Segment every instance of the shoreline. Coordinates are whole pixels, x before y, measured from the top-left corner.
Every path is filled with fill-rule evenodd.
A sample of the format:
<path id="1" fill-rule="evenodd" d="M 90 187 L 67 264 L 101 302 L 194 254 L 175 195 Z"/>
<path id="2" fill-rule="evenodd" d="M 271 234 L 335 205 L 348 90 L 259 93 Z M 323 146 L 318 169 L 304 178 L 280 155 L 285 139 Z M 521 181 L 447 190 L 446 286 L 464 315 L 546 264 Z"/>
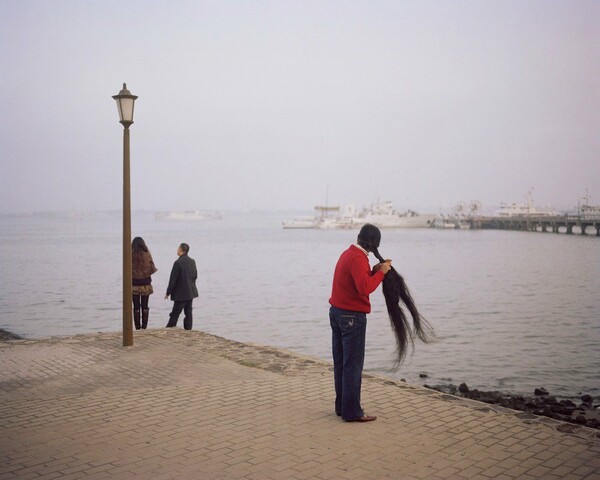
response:
<path id="1" fill-rule="evenodd" d="M 2 342 L 10 340 L 23 340 L 24 338 L 11 332 L 4 329 L 0 328 L 0 342 Z"/>
<path id="2" fill-rule="evenodd" d="M 421 387 L 443 394 L 450 395 L 459 399 L 471 400 L 521 412 L 524 419 L 531 418 L 544 417 L 579 426 L 600 430 L 600 398 L 589 395 L 581 395 L 579 406 L 570 400 L 558 400 L 544 388 L 536 389 L 532 396 L 518 395 L 507 392 L 478 390 L 469 388 L 465 382 L 458 387 L 452 384 L 440 385 L 431 385 L 425 384 Z M 24 338 L 9 331 L 0 328 L 0 342 L 21 341 L 29 341 Z M 254 347 L 259 346 L 252 343 L 245 343 L 223 338 L 226 342 L 243 350 L 247 347 Z M 230 359 L 249 366 L 256 366 L 253 361 L 235 355 Z M 270 365 L 266 370 L 281 371 L 288 369 L 283 361 L 275 365 Z M 305 359 L 305 367 L 315 362 L 309 361 L 309 357 L 294 352 L 295 356 Z M 281 350 L 277 347 L 273 347 L 260 345 L 259 347 L 265 350 Z M 50 337 L 48 339 L 70 338 L 70 336 Z M 364 379 L 373 375 L 367 373 L 363 373 Z M 403 380 L 398 380 L 402 384 L 408 384 Z"/>

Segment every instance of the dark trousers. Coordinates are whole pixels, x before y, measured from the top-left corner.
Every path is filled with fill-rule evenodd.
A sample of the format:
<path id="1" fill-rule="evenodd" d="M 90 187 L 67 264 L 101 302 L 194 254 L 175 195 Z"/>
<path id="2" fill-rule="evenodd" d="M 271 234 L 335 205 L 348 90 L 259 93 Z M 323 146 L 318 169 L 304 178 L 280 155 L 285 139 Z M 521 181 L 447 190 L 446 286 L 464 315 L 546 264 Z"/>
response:
<path id="1" fill-rule="evenodd" d="M 342 419 L 348 421 L 355 420 L 365 415 L 361 405 L 361 392 L 362 372 L 364 364 L 366 329 L 367 318 L 365 313 L 348 311 L 331 306 L 329 314 L 332 333 L 332 349 L 334 365 L 334 379 L 336 396 L 335 403 L 336 414 L 341 415 Z"/>
<path id="2" fill-rule="evenodd" d="M 134 311 L 140 310 L 140 308 L 143 310 L 149 310 L 149 295 L 138 295 L 134 294 L 133 299 Z"/>
<path id="3" fill-rule="evenodd" d="M 149 295 L 141 295 L 133 294 L 132 298 L 133 300 L 133 318 L 136 330 L 143 329 L 147 328 L 147 325 L 149 313 L 149 309 L 148 305 L 149 301 Z"/>
<path id="4" fill-rule="evenodd" d="M 192 305 L 193 299 L 184 301 L 174 301 L 174 305 L 169 317 L 169 321 L 166 327 L 168 328 L 176 326 L 178 321 L 179 316 L 183 309 L 184 313 L 184 330 L 191 330 L 193 322 L 192 311 Z"/>

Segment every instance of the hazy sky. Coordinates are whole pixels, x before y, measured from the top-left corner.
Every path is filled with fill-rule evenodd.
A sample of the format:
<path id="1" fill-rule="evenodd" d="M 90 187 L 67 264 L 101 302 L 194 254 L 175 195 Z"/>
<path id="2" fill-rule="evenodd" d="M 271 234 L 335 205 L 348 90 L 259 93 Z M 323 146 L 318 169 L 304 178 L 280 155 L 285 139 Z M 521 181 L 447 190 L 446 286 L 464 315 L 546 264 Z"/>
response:
<path id="1" fill-rule="evenodd" d="M 436 211 L 460 201 L 480 200 L 485 207 L 522 200 L 532 186 L 536 204 L 566 208 L 576 205 L 587 189 L 595 202 L 600 204 L 600 1 L 532 1 L 372 1 L 64 1 L 0 0 L 0 212 L 55 210 L 121 209 L 122 199 L 122 130 L 113 98 L 125 81 L 137 99 L 131 135 L 133 209 L 310 209 L 329 195 L 329 203 L 364 205 L 376 200 L 392 200 L 397 207 Z"/>

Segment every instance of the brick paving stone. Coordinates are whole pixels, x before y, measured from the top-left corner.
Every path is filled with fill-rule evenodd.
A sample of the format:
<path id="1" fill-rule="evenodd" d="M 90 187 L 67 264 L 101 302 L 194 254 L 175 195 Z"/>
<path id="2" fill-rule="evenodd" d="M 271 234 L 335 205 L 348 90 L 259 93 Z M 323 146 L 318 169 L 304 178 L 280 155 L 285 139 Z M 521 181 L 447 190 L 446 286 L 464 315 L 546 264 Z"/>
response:
<path id="1" fill-rule="evenodd" d="M 80 478 L 219 479 L 395 479 L 526 478 L 592 478 L 600 476 L 600 439 L 589 429 L 580 429 L 574 434 L 561 433 L 553 426 L 538 420 L 522 421 L 513 413 L 418 387 L 369 375 L 363 381 L 363 400 L 366 411 L 380 417 L 375 423 L 344 423 L 333 413 L 333 384 L 331 364 L 267 346 L 246 345 L 195 331 L 153 329 L 135 335 L 135 347 L 122 347 L 120 332 L 0 343 L 0 479 L 38 477 L 75 479 Z"/>

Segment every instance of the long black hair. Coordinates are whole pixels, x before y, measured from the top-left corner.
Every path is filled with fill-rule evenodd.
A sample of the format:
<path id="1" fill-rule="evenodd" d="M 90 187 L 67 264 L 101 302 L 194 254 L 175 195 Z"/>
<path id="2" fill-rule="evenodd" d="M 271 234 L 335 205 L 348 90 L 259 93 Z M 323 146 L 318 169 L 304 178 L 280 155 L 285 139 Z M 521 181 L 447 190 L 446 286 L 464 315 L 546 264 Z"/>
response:
<path id="1" fill-rule="evenodd" d="M 430 324 L 425 320 L 419 312 L 404 279 L 392 266 L 390 271 L 386 274 L 382 283 L 382 288 L 391 325 L 394 331 L 396 340 L 396 357 L 395 368 L 398 368 L 406 356 L 409 343 L 413 349 L 415 336 L 425 343 L 431 342 L 435 337 L 434 331 Z M 377 227 L 367 223 L 362 228 L 358 236 L 357 243 L 366 250 L 372 252 L 381 263 L 386 262 L 378 250 L 381 238 L 381 233 Z M 402 307 L 401 302 L 408 309 L 413 320 L 412 328 Z"/>
<path id="2" fill-rule="evenodd" d="M 132 242 L 132 252 L 136 254 L 140 254 L 142 252 L 149 252 L 149 250 L 145 242 L 142 237 L 135 237 Z"/>

